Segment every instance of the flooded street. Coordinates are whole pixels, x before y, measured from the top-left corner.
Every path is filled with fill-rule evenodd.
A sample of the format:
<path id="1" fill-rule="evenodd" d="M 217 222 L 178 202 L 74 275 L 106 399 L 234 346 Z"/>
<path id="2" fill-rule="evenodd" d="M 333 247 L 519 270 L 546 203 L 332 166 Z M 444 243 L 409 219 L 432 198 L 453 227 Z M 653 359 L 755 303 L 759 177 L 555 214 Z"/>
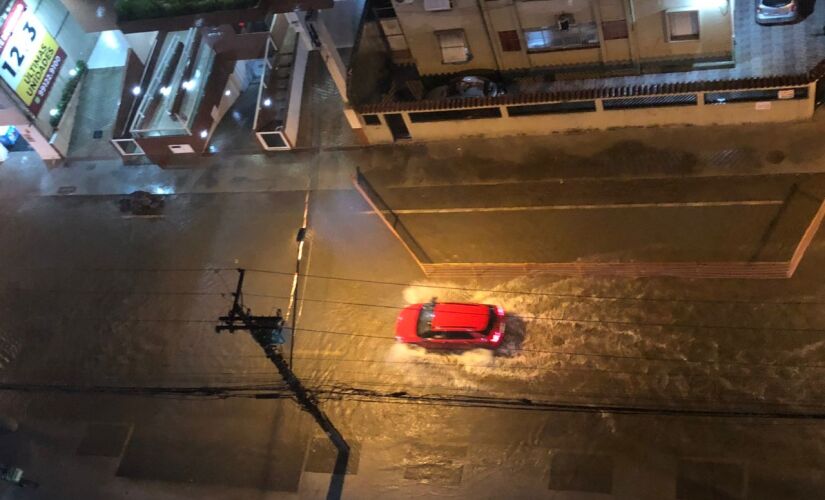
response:
<path id="1" fill-rule="evenodd" d="M 354 449 L 342 496 L 346 498 L 472 497 L 477 498 L 816 498 L 823 485 L 823 432 L 825 290 L 821 282 L 825 245 L 816 238 L 792 280 L 709 280 L 556 277 L 538 274 L 515 277 L 427 279 L 399 243 L 352 189 L 313 190 L 294 313 L 290 307 L 297 253 L 296 232 L 303 222 L 306 191 L 168 195 L 159 214 L 139 218 L 119 211 L 119 196 L 33 197 L 3 200 L 0 212 L 3 323 L 0 327 L 0 368 L 3 414 L 21 422 L 18 432 L 2 434 L 2 461 L 23 465 L 41 485 L 37 491 L 7 490 L 2 498 L 290 498 L 325 497 L 335 456 L 326 437 L 292 400 L 279 374 L 246 332 L 215 334 L 216 319 L 230 309 L 239 266 L 247 269 L 243 303 L 256 314 L 269 315 L 277 308 L 296 316 L 292 367 Z M 505 340 L 497 350 L 434 351 L 395 342 L 395 320 L 402 307 L 436 298 L 441 302 L 473 302 L 501 305 L 507 313 Z M 464 226 L 466 242 L 475 237 L 474 225 Z"/>

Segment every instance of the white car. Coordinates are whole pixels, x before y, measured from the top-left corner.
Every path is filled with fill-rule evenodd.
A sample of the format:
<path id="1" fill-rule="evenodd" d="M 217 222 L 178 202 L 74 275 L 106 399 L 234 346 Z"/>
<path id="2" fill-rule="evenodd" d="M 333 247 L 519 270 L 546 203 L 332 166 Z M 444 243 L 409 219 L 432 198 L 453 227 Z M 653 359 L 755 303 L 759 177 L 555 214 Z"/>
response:
<path id="1" fill-rule="evenodd" d="M 797 20 L 799 16 L 798 10 L 799 6 L 797 0 L 756 0 L 757 4 L 756 11 L 756 21 L 760 24 L 778 24 L 789 23 Z"/>

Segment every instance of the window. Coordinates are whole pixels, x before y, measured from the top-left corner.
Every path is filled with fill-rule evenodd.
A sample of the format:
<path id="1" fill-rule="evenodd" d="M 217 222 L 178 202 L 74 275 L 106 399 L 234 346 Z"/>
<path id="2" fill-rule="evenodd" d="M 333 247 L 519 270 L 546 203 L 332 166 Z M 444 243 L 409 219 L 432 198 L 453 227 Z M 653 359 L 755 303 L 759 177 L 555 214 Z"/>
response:
<path id="1" fill-rule="evenodd" d="M 376 115 L 372 114 L 368 114 L 366 115 L 362 115 L 363 120 L 366 125 L 381 125 L 381 123 L 380 118 Z"/>
<path id="2" fill-rule="evenodd" d="M 501 118 L 501 113 L 499 108 L 486 108 L 476 108 L 426 112 L 413 112 L 409 113 L 410 122 L 415 123 L 458 120 L 492 118 Z"/>
<path id="3" fill-rule="evenodd" d="M 476 338 L 472 334 L 468 332 L 454 331 L 447 331 L 449 332 L 444 332 L 445 338 L 451 340 L 467 340 Z"/>
<path id="4" fill-rule="evenodd" d="M 471 55 L 466 43 L 465 34 L 461 28 L 456 30 L 452 30 L 436 32 L 442 55 L 442 62 L 446 64 L 450 64 L 467 62 L 471 59 Z"/>
<path id="5" fill-rule="evenodd" d="M 424 7 L 425 11 L 438 11 L 451 10 L 452 8 L 451 0 L 424 0 Z"/>
<path id="6" fill-rule="evenodd" d="M 380 25 L 391 50 L 395 52 L 407 50 L 408 46 L 403 32 L 397 19 L 394 18 L 390 19 L 380 19 Z"/>
<path id="7" fill-rule="evenodd" d="M 626 20 L 607 21 L 602 22 L 602 31 L 604 40 L 624 39 L 628 38 L 628 33 Z"/>
<path id="8" fill-rule="evenodd" d="M 590 48 L 599 46 L 599 39 L 597 27 L 595 23 L 582 23 L 575 25 L 570 25 L 568 29 L 562 30 L 558 26 L 535 29 L 525 30 L 524 33 L 528 52 L 537 52 L 555 50 Z"/>
<path id="9" fill-rule="evenodd" d="M 672 42 L 677 41 L 682 41 L 699 40 L 699 18 L 698 11 L 677 11 L 675 12 L 666 12 L 666 22 L 668 34 L 668 40 Z"/>
<path id="10" fill-rule="evenodd" d="M 499 39 L 501 44 L 502 50 L 506 52 L 515 51 L 521 51 L 521 45 L 517 30 L 509 30 L 507 31 L 502 31 L 498 32 Z"/>

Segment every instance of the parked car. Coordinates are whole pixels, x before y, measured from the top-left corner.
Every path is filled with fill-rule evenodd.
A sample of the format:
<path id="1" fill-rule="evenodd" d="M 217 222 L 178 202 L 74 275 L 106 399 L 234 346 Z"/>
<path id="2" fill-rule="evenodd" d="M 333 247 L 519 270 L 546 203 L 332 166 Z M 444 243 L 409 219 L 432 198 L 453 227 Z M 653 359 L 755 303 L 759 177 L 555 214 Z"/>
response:
<path id="1" fill-rule="evenodd" d="M 431 302 L 411 305 L 401 310 L 396 323 L 396 338 L 399 342 L 419 345 L 432 348 L 496 347 L 501 343 L 505 330 L 505 311 L 499 306 L 480 304 L 452 303 L 438 303 L 434 298 Z"/>
<path id="2" fill-rule="evenodd" d="M 799 16 L 798 10 L 799 6 L 797 0 L 756 0 L 756 19 L 757 23 L 765 25 L 772 24 L 780 24 L 793 22 L 797 20 Z"/>
<path id="3" fill-rule="evenodd" d="M 453 79 L 446 85 L 442 85 L 435 88 L 427 94 L 427 99 L 442 99 L 461 98 L 484 97 L 493 97 L 507 94 L 503 85 L 487 78 L 478 76 L 464 76 Z"/>

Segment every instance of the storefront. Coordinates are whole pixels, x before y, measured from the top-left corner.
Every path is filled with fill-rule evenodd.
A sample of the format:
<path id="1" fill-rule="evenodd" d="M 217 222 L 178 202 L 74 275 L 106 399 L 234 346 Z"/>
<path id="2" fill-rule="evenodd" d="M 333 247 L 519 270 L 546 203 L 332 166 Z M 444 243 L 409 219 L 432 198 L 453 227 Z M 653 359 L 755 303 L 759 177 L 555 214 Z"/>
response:
<path id="1" fill-rule="evenodd" d="M 11 105 L 20 111 L 0 120 L 0 127 L 14 127 L 1 129 L 6 139 L 0 138 L 0 142 L 6 149 L 19 147 L 16 142 L 22 140 L 44 160 L 59 160 L 62 156 L 51 143 L 72 93 L 78 85 L 79 72 L 97 37 L 83 32 L 59 0 L 7 0 L 3 5 L 0 23 L 0 85 Z"/>

